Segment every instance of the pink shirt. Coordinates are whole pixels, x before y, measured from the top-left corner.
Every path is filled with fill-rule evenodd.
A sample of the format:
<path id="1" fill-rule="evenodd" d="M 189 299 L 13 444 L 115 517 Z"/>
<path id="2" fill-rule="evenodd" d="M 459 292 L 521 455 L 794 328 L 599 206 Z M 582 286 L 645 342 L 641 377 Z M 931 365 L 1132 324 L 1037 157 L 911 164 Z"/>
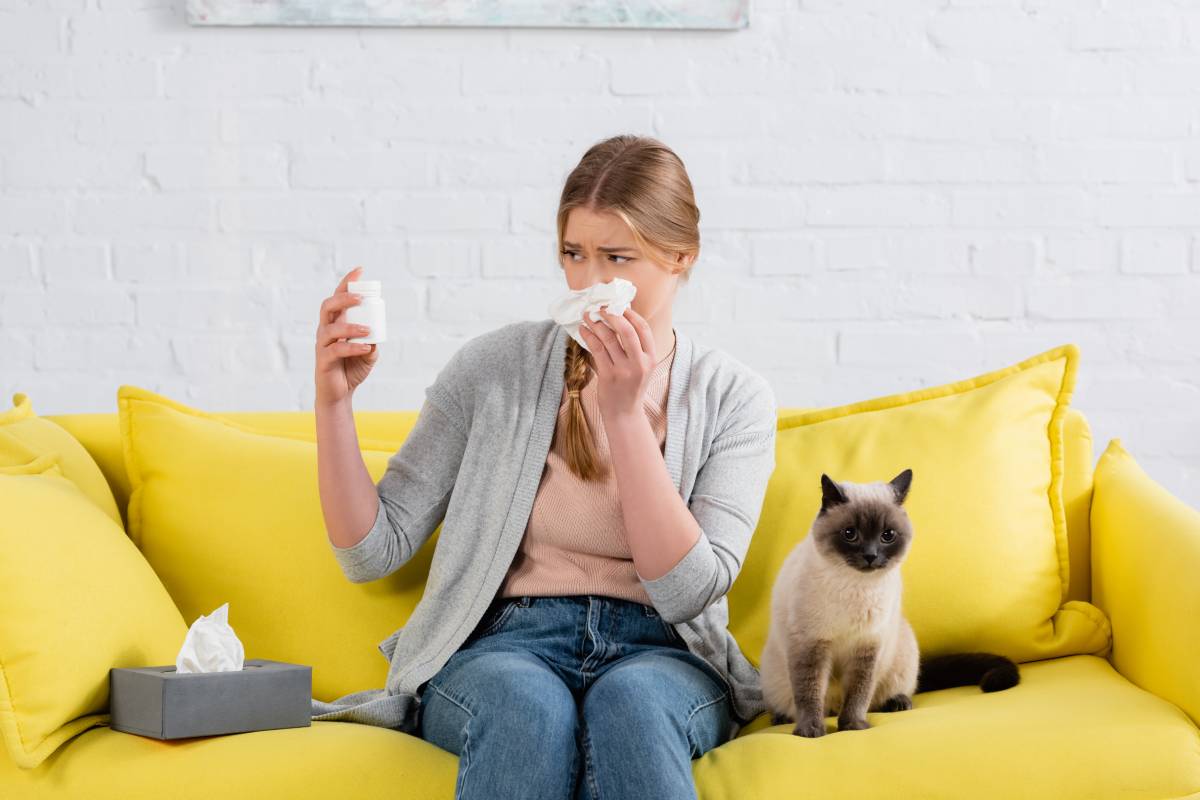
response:
<path id="1" fill-rule="evenodd" d="M 594 372 L 578 396 L 592 433 L 598 461 L 609 470 L 603 479 L 587 483 L 574 474 L 567 465 L 564 436 L 569 408 L 567 389 L 564 385 L 553 439 L 522 542 L 496 596 L 597 594 L 653 604 L 638 579 L 626 538 L 618 487 L 596 394 Z M 666 405 L 671 366 L 676 347 L 659 362 L 650 375 L 642 404 L 662 453 L 665 449 Z"/>

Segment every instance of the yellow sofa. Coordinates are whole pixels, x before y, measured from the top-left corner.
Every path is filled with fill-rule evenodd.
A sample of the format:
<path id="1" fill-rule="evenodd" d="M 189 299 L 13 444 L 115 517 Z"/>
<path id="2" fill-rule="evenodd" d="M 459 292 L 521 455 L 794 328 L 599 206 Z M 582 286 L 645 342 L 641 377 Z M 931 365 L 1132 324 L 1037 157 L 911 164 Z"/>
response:
<path id="1" fill-rule="evenodd" d="M 789 726 L 771 726 L 765 713 L 743 729 L 739 736 L 693 762 L 701 799 L 792 797 L 1200 798 L 1200 515 L 1156 485 L 1113 441 L 1107 475 L 1095 475 L 1091 435 L 1083 414 L 1072 408 L 1066 413 L 1063 492 L 1069 532 L 1070 580 L 1068 599 L 1092 601 L 1112 620 L 1112 649 L 1107 656 L 1077 655 L 1023 663 L 1019 686 L 989 695 L 969 686 L 916 695 L 910 712 L 870 715 L 872 729 L 808 740 L 788 735 Z M 456 757 L 405 733 L 353 723 L 317 722 L 310 727 L 162 742 L 95 726 L 70 739 L 35 769 L 21 769 L 0 751 L 0 799 L 45 798 L 300 798 L 305 797 L 452 798 L 457 765 Z M 124 521 L 130 492 L 116 413 L 48 415 L 84 445 L 108 480 Z M 227 412 L 221 416 L 263 431 L 312 433 L 312 412 Z M 356 413 L 359 437 L 382 442 L 411 427 L 415 411 Z M 354 644 L 377 663 L 381 686 L 386 663 L 375 654 L 376 639 Z M 805 410 L 785 407 L 780 416 Z"/>

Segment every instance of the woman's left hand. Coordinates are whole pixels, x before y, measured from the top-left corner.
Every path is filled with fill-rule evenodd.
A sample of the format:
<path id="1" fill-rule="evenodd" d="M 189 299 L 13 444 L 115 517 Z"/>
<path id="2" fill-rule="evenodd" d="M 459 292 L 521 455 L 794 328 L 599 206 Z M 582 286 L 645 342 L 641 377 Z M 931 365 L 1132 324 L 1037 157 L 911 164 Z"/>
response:
<path id="1" fill-rule="evenodd" d="M 586 312 L 579 328 L 580 334 L 587 343 L 596 372 L 598 404 L 606 424 L 619 424 L 618 419 L 633 414 L 644 414 L 642 402 L 649 377 L 657 363 L 654 339 L 647 321 L 630 307 L 621 315 L 610 314 L 605 306 L 598 310 L 604 321 L 593 323 Z"/>

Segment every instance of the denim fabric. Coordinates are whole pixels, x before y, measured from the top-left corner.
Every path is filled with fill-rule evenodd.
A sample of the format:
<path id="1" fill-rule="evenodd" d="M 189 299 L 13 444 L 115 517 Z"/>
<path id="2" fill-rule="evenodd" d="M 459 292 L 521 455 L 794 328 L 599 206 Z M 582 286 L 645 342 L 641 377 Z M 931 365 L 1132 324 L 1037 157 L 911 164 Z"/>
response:
<path id="1" fill-rule="evenodd" d="M 697 798 L 690 761 L 727 740 L 733 728 L 731 686 L 706 660 L 689 651 L 679 634 L 648 604 L 598 595 L 550 596 L 495 598 L 471 634 L 435 675 L 419 687 L 418 736 L 460 757 L 454 798 L 514 798 L 606 800 Z"/>

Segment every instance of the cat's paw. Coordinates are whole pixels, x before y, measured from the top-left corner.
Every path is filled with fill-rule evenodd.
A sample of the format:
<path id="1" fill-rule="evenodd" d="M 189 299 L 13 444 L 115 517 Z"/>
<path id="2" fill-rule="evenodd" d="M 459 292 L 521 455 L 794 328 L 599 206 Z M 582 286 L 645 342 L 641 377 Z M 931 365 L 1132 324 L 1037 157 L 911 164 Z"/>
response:
<path id="1" fill-rule="evenodd" d="M 785 724 L 792 721 L 790 717 L 785 714 L 773 712 L 771 716 L 771 725 L 776 725 Z"/>
<path id="2" fill-rule="evenodd" d="M 861 730 L 868 729 L 870 726 L 865 718 L 859 719 L 845 719 L 839 718 L 838 723 L 838 731 L 853 730 Z"/>
<path id="3" fill-rule="evenodd" d="M 793 735 L 809 738 L 816 738 L 824 735 L 826 731 L 824 718 L 804 718 L 797 721 L 792 731 Z"/>
<path id="4" fill-rule="evenodd" d="M 884 702 L 879 710 L 883 712 L 893 712 L 911 709 L 912 705 L 911 697 L 905 694 L 897 694 L 889 698 Z"/>

